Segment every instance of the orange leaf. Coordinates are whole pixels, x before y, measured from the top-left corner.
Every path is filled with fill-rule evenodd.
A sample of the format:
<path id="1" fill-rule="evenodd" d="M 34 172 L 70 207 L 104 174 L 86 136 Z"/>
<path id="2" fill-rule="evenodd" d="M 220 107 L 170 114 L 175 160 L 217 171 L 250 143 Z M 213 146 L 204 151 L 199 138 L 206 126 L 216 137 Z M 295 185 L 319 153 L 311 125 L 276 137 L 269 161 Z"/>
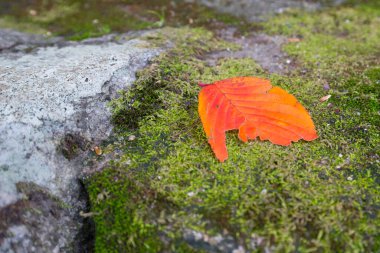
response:
<path id="1" fill-rule="evenodd" d="M 272 87 L 269 80 L 253 77 L 237 77 L 218 81 L 212 84 L 199 84 L 203 87 L 199 94 L 199 104 L 198 111 L 209 143 L 217 158 L 222 162 L 228 158 L 225 136 L 225 132 L 230 130 L 239 129 L 239 139 L 246 143 L 249 139 L 254 139 L 259 136 L 261 140 L 268 140 L 275 144 L 286 146 L 301 139 L 309 141 L 316 139 L 318 137 L 312 120 L 305 108 L 297 101 L 295 97 L 289 94 L 284 90 L 278 87 Z"/>

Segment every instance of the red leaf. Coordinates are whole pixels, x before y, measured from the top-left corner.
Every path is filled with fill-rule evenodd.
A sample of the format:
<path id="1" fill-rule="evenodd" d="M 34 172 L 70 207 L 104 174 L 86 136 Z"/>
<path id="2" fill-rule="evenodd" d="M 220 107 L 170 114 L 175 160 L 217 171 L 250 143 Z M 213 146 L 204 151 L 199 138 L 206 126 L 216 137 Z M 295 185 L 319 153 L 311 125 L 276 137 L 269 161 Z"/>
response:
<path id="1" fill-rule="evenodd" d="M 301 139 L 309 141 L 316 139 L 318 137 L 312 120 L 305 108 L 297 101 L 295 97 L 289 94 L 284 90 L 278 87 L 272 87 L 269 80 L 253 77 L 237 77 L 218 81 L 212 84 L 199 84 L 203 87 L 199 94 L 199 104 L 198 111 L 209 143 L 216 156 L 221 162 L 225 161 L 228 157 L 225 138 L 225 132 L 230 130 L 239 129 L 239 139 L 246 143 L 249 139 L 254 139 L 259 136 L 261 140 L 268 140 L 275 144 L 286 146 Z"/>

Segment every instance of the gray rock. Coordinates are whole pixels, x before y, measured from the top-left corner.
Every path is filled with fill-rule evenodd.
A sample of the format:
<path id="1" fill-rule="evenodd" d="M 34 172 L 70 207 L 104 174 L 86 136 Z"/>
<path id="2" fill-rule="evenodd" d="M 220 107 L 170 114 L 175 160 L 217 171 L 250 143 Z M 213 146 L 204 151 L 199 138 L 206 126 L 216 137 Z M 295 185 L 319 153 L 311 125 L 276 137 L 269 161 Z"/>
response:
<path id="1" fill-rule="evenodd" d="M 18 182 L 26 181 L 45 188 L 48 193 L 59 197 L 61 201 L 71 206 L 70 213 L 62 216 L 72 220 L 77 216 L 79 210 L 85 207 L 78 197 L 80 186 L 77 182 L 77 177 L 84 167 L 83 160 L 79 154 L 86 151 L 109 136 L 112 130 L 110 123 L 110 113 L 106 103 L 117 94 L 117 90 L 124 89 L 131 85 L 135 78 L 135 72 L 147 64 L 150 59 L 162 50 L 149 48 L 146 42 L 138 39 L 115 41 L 115 35 L 81 43 L 73 42 L 42 44 L 37 43 L 40 38 L 31 37 L 29 41 L 16 32 L 10 32 L 8 37 L 1 37 L 0 45 L 8 49 L 22 44 L 27 45 L 36 42 L 37 48 L 29 54 L 16 50 L 4 50 L 0 57 L 0 212 L 14 205 L 18 206 L 26 196 L 15 187 Z M 53 237 L 46 237 L 45 244 L 49 246 L 45 249 L 38 243 L 35 232 L 23 222 L 10 223 L 3 228 L 6 232 L 0 239 L 0 252 L 55 252 L 58 248 L 60 253 L 73 239 L 72 234 L 78 232 L 75 226 L 67 225 L 59 240 Z M 58 231 L 62 225 L 48 219 L 37 223 L 35 231 Z M 42 220 L 38 213 L 31 213 L 36 216 L 26 220 Z M 15 242 L 20 242 L 23 246 L 11 249 Z M 17 43 L 11 42 L 13 38 L 20 39 Z M 46 203 L 42 201 L 37 204 L 43 207 Z"/>
<path id="2" fill-rule="evenodd" d="M 17 51 L 20 50 L 29 50 L 36 47 L 50 45 L 55 43 L 62 42 L 63 44 L 63 38 L 56 37 L 54 38 L 48 38 L 44 36 L 40 35 L 24 33 L 7 29 L 0 29 L 0 51 L 9 50 Z"/>
<path id="3" fill-rule="evenodd" d="M 65 209 L 59 201 L 49 194 L 47 189 L 42 188 L 35 184 L 21 182 L 17 184 L 18 191 L 23 195 L 23 199 L 0 209 L 0 252 L 8 253 L 15 252 L 73 252 L 74 248 L 72 243 L 76 235 L 72 232 L 76 230 L 78 226 L 71 216 L 67 209 Z"/>
<path id="4" fill-rule="evenodd" d="M 236 0 L 187 0 L 187 2 L 195 2 L 203 4 L 207 6 L 215 9 L 221 12 L 228 13 L 239 17 L 243 17 L 250 21 L 261 21 L 265 20 L 268 16 L 286 11 L 286 10 L 295 8 L 304 9 L 310 11 L 318 9 L 326 5 L 335 5 L 340 4 L 344 2 L 344 0 L 323 0 L 321 1 L 301 0 Z"/>
<path id="5" fill-rule="evenodd" d="M 183 237 L 186 242 L 194 248 L 203 250 L 207 252 L 235 252 L 235 249 L 243 248 L 239 245 L 238 245 L 233 237 L 229 235 L 224 235 L 218 234 L 214 236 L 210 236 L 195 230 L 185 229 L 183 233 Z M 244 253 L 244 251 L 240 253 Z"/>
<path id="6" fill-rule="evenodd" d="M 219 59 L 224 58 L 252 58 L 264 69 L 271 73 L 278 73 L 282 74 L 292 69 L 293 67 L 291 60 L 282 50 L 282 45 L 287 42 L 287 38 L 283 36 L 271 36 L 264 34 L 250 33 L 244 36 L 235 36 L 236 28 L 230 27 L 217 31 L 217 35 L 227 41 L 240 45 L 241 49 L 236 51 L 228 50 L 214 52 L 207 54 L 204 58 L 211 66 L 216 65 Z"/>

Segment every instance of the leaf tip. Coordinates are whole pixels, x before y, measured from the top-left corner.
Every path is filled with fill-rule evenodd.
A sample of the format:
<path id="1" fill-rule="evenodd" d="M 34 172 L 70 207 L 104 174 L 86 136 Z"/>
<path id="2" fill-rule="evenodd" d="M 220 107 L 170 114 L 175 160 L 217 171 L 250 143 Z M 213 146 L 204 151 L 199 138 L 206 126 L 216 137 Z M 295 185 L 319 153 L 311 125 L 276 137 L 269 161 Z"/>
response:
<path id="1" fill-rule="evenodd" d="M 228 156 L 223 156 L 225 157 L 218 157 L 216 158 L 220 161 L 219 162 L 223 163 L 227 160 Z"/>

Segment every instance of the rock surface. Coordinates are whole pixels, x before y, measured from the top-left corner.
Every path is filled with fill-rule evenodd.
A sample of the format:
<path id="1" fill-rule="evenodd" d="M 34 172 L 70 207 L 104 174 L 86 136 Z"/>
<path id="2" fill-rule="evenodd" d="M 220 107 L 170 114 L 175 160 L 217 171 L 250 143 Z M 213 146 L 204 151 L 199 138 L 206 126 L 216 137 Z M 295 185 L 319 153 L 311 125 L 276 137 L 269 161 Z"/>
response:
<path id="1" fill-rule="evenodd" d="M 243 17 L 250 21 L 261 21 L 265 20 L 269 16 L 275 14 L 281 13 L 289 9 L 295 8 L 304 9 L 310 11 L 318 9 L 325 5 L 336 5 L 340 4 L 344 2 L 344 0 L 334 0 L 320 1 L 290 0 L 285 1 L 281 0 L 268 0 L 264 1 L 258 0 L 239 0 L 235 1 L 227 0 L 186 0 L 189 2 L 196 2 L 200 3 L 224 13 L 229 13 L 239 17 Z"/>
<path id="2" fill-rule="evenodd" d="M 45 38 L 44 36 L 40 35 L 24 33 L 7 29 L 0 29 L 0 51 L 14 51 L 12 52 L 23 50 L 29 50 L 36 47 L 52 45 L 58 43 L 64 43 L 63 38 Z"/>
<path id="3" fill-rule="evenodd" d="M 252 32 L 243 36 L 236 36 L 236 29 L 232 27 L 217 31 L 218 36 L 225 40 L 236 44 L 240 46 L 240 50 L 228 50 L 213 52 L 211 54 L 207 54 L 204 58 L 211 66 L 216 65 L 219 59 L 226 58 L 251 58 L 257 62 L 261 67 L 271 73 L 285 73 L 292 68 L 292 61 L 282 50 L 282 45 L 287 42 L 287 38 L 283 36 L 270 36 L 266 34 L 260 34 Z"/>
<path id="4" fill-rule="evenodd" d="M 72 217 L 66 208 L 64 208 L 60 202 L 49 194 L 47 190 L 32 183 L 18 183 L 17 187 L 20 192 L 25 195 L 24 199 L 19 200 L 12 204 L 0 209 L 0 252 L 72 252 L 75 247 L 80 249 L 72 244 L 76 236 L 75 231 L 78 225 Z M 80 248 L 85 250 L 86 246 Z"/>
<path id="5" fill-rule="evenodd" d="M 63 43 L 47 47 L 38 47 L 27 53 L 14 49 L 16 45 L 47 45 L 38 37 L 17 33 L 7 30 L 1 30 L 4 40 L 0 41 L 2 48 L 6 50 L 0 56 L 0 208 L 1 212 L 8 208 L 18 208 L 25 205 L 36 205 L 45 211 L 46 203 L 55 198 L 47 197 L 36 202 L 27 194 L 16 187 L 17 183 L 25 181 L 46 189 L 46 196 L 53 194 L 59 197 L 61 201 L 72 207 L 71 213 L 67 214 L 65 208 L 58 212 L 57 217 L 61 215 L 69 219 L 76 215 L 78 210 L 84 208 L 79 196 L 79 187 L 76 178 L 84 166 L 80 159 L 75 159 L 80 151 L 88 151 L 111 133 L 110 114 L 106 103 L 116 95 L 116 91 L 128 87 L 134 80 L 136 71 L 147 63 L 149 59 L 158 54 L 161 50 L 149 48 L 145 41 L 136 39 L 130 40 L 124 39 L 114 42 L 114 36 L 107 36 L 102 39 L 90 40 L 79 43 Z M 39 239 L 45 237 L 47 248 L 41 248 L 29 230 L 28 225 L 21 222 L 8 222 L 2 224 L 7 233 L 0 234 L 0 252 L 61 252 L 63 246 L 67 247 L 77 228 L 73 228 L 70 223 L 63 225 L 58 222 L 38 222 L 32 233 L 40 232 Z M 50 231 L 59 230 L 64 231 L 59 240 L 49 237 Z M 13 242 L 20 246 L 19 240 L 23 241 L 21 248 L 12 248 Z M 42 217 L 32 212 L 31 216 Z M 20 216 L 27 215 L 23 212 Z"/>

